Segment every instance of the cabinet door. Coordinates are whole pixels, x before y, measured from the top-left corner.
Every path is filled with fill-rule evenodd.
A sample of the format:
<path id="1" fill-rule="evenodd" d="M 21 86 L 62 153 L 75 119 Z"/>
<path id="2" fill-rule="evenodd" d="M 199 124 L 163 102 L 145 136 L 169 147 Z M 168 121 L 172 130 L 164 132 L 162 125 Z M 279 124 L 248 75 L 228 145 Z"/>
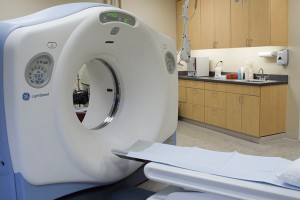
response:
<path id="1" fill-rule="evenodd" d="M 269 46 L 270 44 L 270 0 L 248 0 L 250 4 L 249 11 L 249 42 L 249 46 L 255 46 L 253 47 L 262 46 Z"/>
<path id="2" fill-rule="evenodd" d="M 249 96 L 243 95 L 242 102 L 242 132 L 253 136 L 258 137 L 260 136 L 259 129 L 260 123 L 259 125 L 260 117 L 260 97 L 253 96 Z"/>
<path id="3" fill-rule="evenodd" d="M 226 114 L 225 110 L 222 110 L 213 108 L 205 107 L 205 123 L 206 123 L 220 127 L 225 128 L 226 124 Z"/>
<path id="4" fill-rule="evenodd" d="M 222 48 L 230 48 L 230 0 L 201 0 L 201 49 Z"/>
<path id="5" fill-rule="evenodd" d="M 276 133 L 280 133 L 285 132 L 286 112 L 286 105 L 287 89 L 287 85 L 275 85 L 271 86 L 265 86 L 261 88 L 262 92 L 261 98 L 260 123 L 260 136 L 265 136 L 270 135 Z"/>
<path id="6" fill-rule="evenodd" d="M 241 100 L 242 96 L 239 94 L 227 93 L 227 98 L 226 117 L 226 127 L 227 129 L 239 132 L 243 131 L 242 130 L 242 109 Z"/>
<path id="7" fill-rule="evenodd" d="M 184 87 L 178 87 L 178 91 L 179 101 L 182 102 L 186 102 L 187 101 L 186 88 Z"/>
<path id="8" fill-rule="evenodd" d="M 187 118 L 192 119 L 193 115 L 192 110 L 192 104 L 185 103 L 181 102 L 179 102 L 179 116 Z"/>
<path id="9" fill-rule="evenodd" d="M 201 0 L 201 25 L 201 49 L 209 49 L 214 48 L 215 36 L 215 25 L 214 27 L 215 22 L 214 11 L 215 1 L 213 0 Z"/>
<path id="10" fill-rule="evenodd" d="M 187 33 L 189 40 L 190 38 L 191 45 L 191 49 L 194 50 L 200 49 L 200 27 L 200 0 L 190 0 L 190 2 L 188 12 L 188 16 L 193 18 L 189 19 L 188 26 L 188 33 Z M 197 8 L 195 11 L 195 1 L 197 1 Z M 194 16 L 192 17 L 192 16 L 194 12 Z"/>
<path id="11" fill-rule="evenodd" d="M 231 0 L 231 47 L 243 47 L 247 46 L 247 44 L 249 29 L 248 25 L 249 19 L 249 0 L 246 1 L 242 1 L 245 3 L 237 2 L 235 0 Z"/>
<path id="12" fill-rule="evenodd" d="M 220 91 L 226 92 L 226 88 L 227 88 L 226 84 L 222 83 L 206 82 L 205 83 L 205 90 L 209 90 Z"/>
<path id="13" fill-rule="evenodd" d="M 225 92 L 221 92 L 205 90 L 205 106 L 213 108 L 222 109 L 226 109 L 226 94 Z"/>
<path id="14" fill-rule="evenodd" d="M 204 83 L 205 82 L 201 81 L 187 80 L 186 83 L 186 87 L 195 88 L 204 89 Z"/>
<path id="15" fill-rule="evenodd" d="M 288 0 L 271 0 L 271 45 L 274 46 L 288 46 Z"/>
<path id="16" fill-rule="evenodd" d="M 215 30 L 214 29 L 215 36 L 215 47 L 218 48 L 229 48 L 230 46 L 230 0 L 215 0 L 215 26 L 214 24 Z"/>
<path id="17" fill-rule="evenodd" d="M 193 114 L 192 118 L 193 120 L 201 122 L 204 122 L 204 106 L 198 105 L 192 105 L 192 116 Z"/>
<path id="18" fill-rule="evenodd" d="M 191 88 L 187 88 L 187 102 L 192 104 L 199 105 L 204 105 L 204 90 L 200 89 Z"/>

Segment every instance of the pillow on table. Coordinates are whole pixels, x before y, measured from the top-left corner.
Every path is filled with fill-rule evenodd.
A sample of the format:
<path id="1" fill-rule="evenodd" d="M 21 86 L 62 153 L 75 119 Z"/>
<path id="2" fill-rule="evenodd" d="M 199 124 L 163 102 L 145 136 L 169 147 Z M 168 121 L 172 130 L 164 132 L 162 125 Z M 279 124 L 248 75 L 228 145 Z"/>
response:
<path id="1" fill-rule="evenodd" d="M 300 158 L 296 159 L 298 160 L 293 161 L 285 171 L 278 176 L 278 178 L 286 183 L 287 183 L 294 186 L 300 187 Z"/>

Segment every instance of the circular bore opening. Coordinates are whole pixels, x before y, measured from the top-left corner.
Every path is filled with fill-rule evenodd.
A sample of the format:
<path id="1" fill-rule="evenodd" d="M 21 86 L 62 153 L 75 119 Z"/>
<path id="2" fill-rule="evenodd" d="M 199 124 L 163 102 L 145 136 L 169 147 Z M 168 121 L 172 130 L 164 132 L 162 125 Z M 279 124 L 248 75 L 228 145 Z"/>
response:
<path id="1" fill-rule="evenodd" d="M 113 67 L 103 60 L 99 59 L 92 59 L 83 65 L 80 69 L 75 79 L 73 93 L 73 103 L 77 117 L 84 127 L 91 130 L 95 130 L 100 129 L 106 126 L 113 121 L 114 117 L 117 113 L 120 101 L 120 88 L 118 79 Z"/>

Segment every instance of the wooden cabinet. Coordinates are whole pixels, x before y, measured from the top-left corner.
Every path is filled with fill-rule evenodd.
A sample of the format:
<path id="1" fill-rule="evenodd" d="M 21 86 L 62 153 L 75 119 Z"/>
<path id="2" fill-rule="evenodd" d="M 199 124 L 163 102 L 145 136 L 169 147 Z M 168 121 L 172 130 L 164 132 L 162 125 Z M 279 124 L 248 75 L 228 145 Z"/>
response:
<path id="1" fill-rule="evenodd" d="M 279 85 L 275 86 L 271 86 L 261 87 L 261 101 L 260 108 L 261 106 L 260 117 L 260 136 L 265 136 L 270 135 L 276 133 L 280 133 L 285 132 L 286 123 L 286 109 L 287 85 Z"/>
<path id="2" fill-rule="evenodd" d="M 249 46 L 247 47 L 256 46 L 269 46 L 270 44 L 270 0 L 249 0 L 236 2 L 235 0 L 231 0 L 231 47 L 242 47 Z"/>
<path id="3" fill-rule="evenodd" d="M 271 0 L 271 45 L 274 46 L 288 46 L 288 0 Z"/>
<path id="4" fill-rule="evenodd" d="M 233 0 L 191 0 L 189 5 L 189 16 L 192 16 L 194 9 L 195 13 L 193 17 L 188 23 L 188 31 L 187 35 L 191 42 L 191 49 L 202 49 L 238 47 L 275 46 L 288 46 L 288 0 L 241 0 L 239 1 Z M 184 0 L 179 0 L 176 2 L 177 6 L 177 45 L 178 49 L 181 47 L 182 41 L 183 26 L 182 7 Z M 195 1 L 197 1 L 198 5 L 197 9 L 194 8 Z"/>
<path id="5" fill-rule="evenodd" d="M 180 79 L 179 88 L 179 93 L 183 94 L 179 96 L 179 116 L 201 122 L 204 122 L 204 82 L 199 81 L 181 80 Z M 180 97 L 183 96 L 185 97 Z"/>
<path id="6" fill-rule="evenodd" d="M 225 92 L 215 91 L 205 90 L 205 106 L 213 108 L 222 109 L 226 109 L 226 94 Z"/>
<path id="7" fill-rule="evenodd" d="M 226 123 L 226 115 L 225 110 L 217 109 L 215 108 L 205 107 L 205 123 L 220 127 L 224 128 Z"/>
<path id="8" fill-rule="evenodd" d="M 200 48 L 200 0 L 194 0 L 190 0 L 188 11 L 188 16 L 191 17 L 193 14 L 193 18 L 191 18 L 192 19 L 188 21 L 188 30 L 187 34 L 188 38 L 190 41 L 191 45 L 191 49 L 195 50 Z M 177 26 L 177 49 L 181 48 L 182 44 L 183 24 L 183 19 L 182 15 L 183 15 L 182 11 L 182 7 L 185 1 L 186 0 L 178 0 L 176 3 L 176 14 L 177 20 L 176 18 Z M 196 11 L 195 8 L 195 1 L 197 1 L 198 5 Z"/>
<path id="9" fill-rule="evenodd" d="M 187 92 L 187 103 L 189 103 L 199 105 L 204 105 L 204 91 L 203 89 L 191 88 L 186 88 Z"/>
<path id="10" fill-rule="evenodd" d="M 285 131 L 286 89 L 286 85 L 257 86 L 228 85 L 227 86 L 227 91 L 226 124 L 226 128 L 235 131 L 243 133 L 249 135 L 257 137 L 261 137 L 278 133 L 281 133 Z"/>
<path id="11" fill-rule="evenodd" d="M 184 117 L 190 119 L 192 118 L 192 109 L 191 104 L 188 104 L 184 102 L 179 102 L 179 106 L 178 110 L 179 108 L 178 112 L 179 116 Z"/>
<path id="12" fill-rule="evenodd" d="M 179 102 L 184 102 L 188 101 L 186 99 L 186 82 L 183 80 L 179 80 L 178 85 L 179 86 L 178 91 L 178 96 Z"/>
<path id="13" fill-rule="evenodd" d="M 260 97 L 255 96 L 243 95 L 242 98 L 242 117 L 241 115 L 242 123 L 242 128 L 241 132 L 243 133 L 257 137 L 261 136 L 260 135 L 259 129 L 260 125 Z"/>
<path id="14" fill-rule="evenodd" d="M 205 123 L 206 123 L 220 127 L 225 127 L 226 117 L 226 84 L 220 83 L 216 83 L 206 82 L 205 85 Z"/>
<path id="15" fill-rule="evenodd" d="M 227 84 L 227 97 L 226 118 L 228 119 L 226 124 L 226 128 L 231 130 L 258 137 L 260 136 L 260 129 L 259 131 L 260 123 L 260 118 L 261 86 L 251 86 Z"/>
<path id="16" fill-rule="evenodd" d="M 260 97 L 240 94 L 227 93 L 227 101 L 226 118 L 228 119 L 226 124 L 226 128 L 235 131 L 259 137 L 259 119 L 260 101 Z"/>
<path id="17" fill-rule="evenodd" d="M 262 137 L 274 134 L 285 132 L 286 105 L 287 91 L 287 85 L 278 85 L 258 86 L 231 84 L 186 80 L 179 80 L 179 116 L 199 122 L 203 122 L 215 126 L 256 137 Z"/>
<path id="18" fill-rule="evenodd" d="M 200 45 L 201 49 L 222 48 L 230 48 L 230 0 L 200 0 L 200 6 L 201 14 L 200 12 L 201 30 Z"/>

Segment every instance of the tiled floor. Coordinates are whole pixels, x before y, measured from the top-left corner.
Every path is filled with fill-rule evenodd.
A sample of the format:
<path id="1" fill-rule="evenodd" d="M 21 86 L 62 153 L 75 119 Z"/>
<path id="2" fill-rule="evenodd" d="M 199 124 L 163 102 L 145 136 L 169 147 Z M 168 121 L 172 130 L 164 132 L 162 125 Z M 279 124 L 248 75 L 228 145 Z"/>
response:
<path id="1" fill-rule="evenodd" d="M 211 150 L 220 151 L 224 152 L 237 151 L 241 153 L 246 154 L 261 156 L 271 156 L 282 157 L 290 160 L 294 160 L 300 157 L 300 142 L 292 140 L 286 139 L 281 139 L 259 144 L 247 141 L 214 131 L 194 125 L 181 121 L 179 121 L 177 131 L 177 146 L 198 147 Z M 141 188 L 157 192 L 167 186 L 164 184 L 158 183 L 151 181 L 149 181 L 141 185 Z"/>
<path id="2" fill-rule="evenodd" d="M 211 150 L 220 151 L 237 151 L 241 153 L 253 155 L 264 156 L 276 156 L 285 158 L 290 160 L 294 160 L 300 157 L 300 142 L 292 140 L 286 139 L 281 139 L 259 144 L 251 142 L 214 131 L 194 125 L 181 121 L 179 121 L 177 131 L 177 145 L 179 146 L 198 147 Z"/>

